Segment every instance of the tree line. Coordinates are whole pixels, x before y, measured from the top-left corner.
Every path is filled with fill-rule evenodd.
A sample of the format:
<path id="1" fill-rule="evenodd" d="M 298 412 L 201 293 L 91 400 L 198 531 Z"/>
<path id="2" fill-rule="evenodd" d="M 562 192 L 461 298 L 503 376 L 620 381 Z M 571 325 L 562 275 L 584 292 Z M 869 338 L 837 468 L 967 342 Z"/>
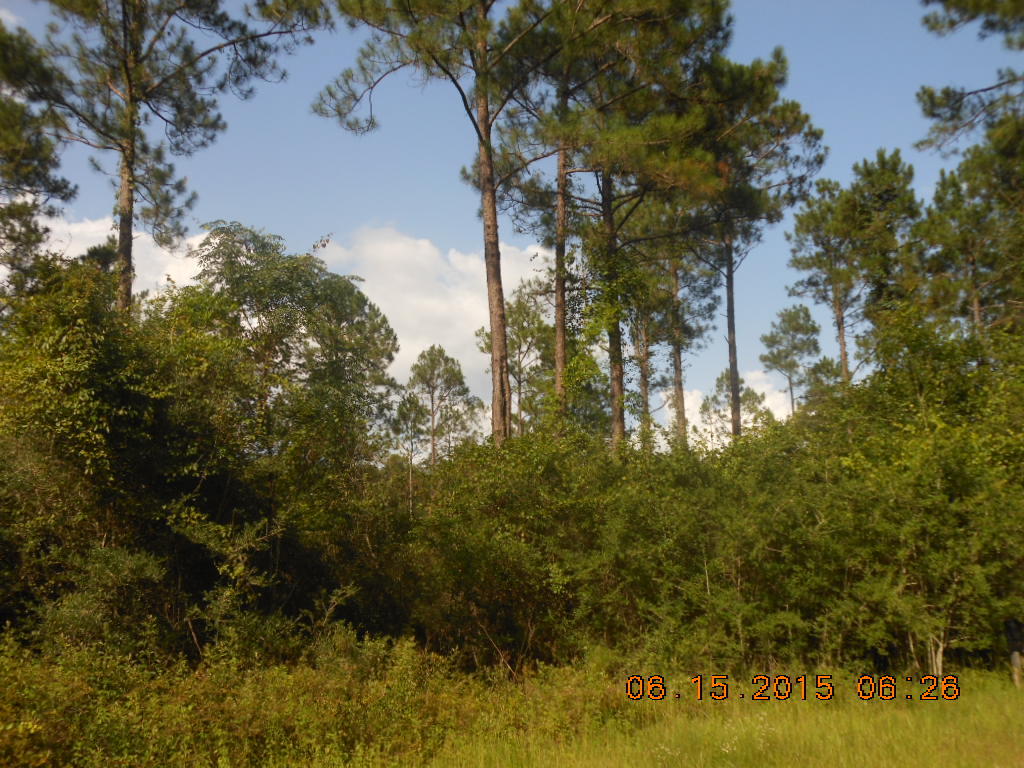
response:
<path id="1" fill-rule="evenodd" d="M 212 0 L 169 3 L 132 0 L 111 6 L 62 1 L 52 9 L 68 25 L 42 42 L 0 26 L 1 257 L 5 272 L 0 305 L 0 615 L 24 643 L 56 652 L 80 644 L 139 655 L 292 659 L 343 621 L 367 634 L 412 635 L 428 650 L 455 654 L 467 667 L 498 664 L 515 674 L 530 662 L 572 660 L 593 645 L 649 647 L 735 665 L 787 658 L 942 668 L 945 656 L 978 661 L 997 648 L 999 622 L 1024 610 L 1016 586 L 1020 516 L 1021 216 L 1019 78 L 1010 71 L 979 91 L 922 88 L 919 100 L 936 125 L 926 143 L 974 139 L 925 204 L 912 191 L 913 169 L 889 149 L 855 165 L 849 184 L 814 178 L 824 160 L 822 137 L 800 105 L 782 96 L 787 66 L 782 52 L 746 65 L 728 59 L 728 4 L 712 0 L 571 3 L 415 2 L 260 3 L 234 15 Z M 469 393 L 460 365 L 436 344 L 421 352 L 404 387 L 388 374 L 399 340 L 355 279 L 332 274 L 313 252 L 290 254 L 281 238 L 236 222 L 211 222 L 197 255 L 197 281 L 148 296 L 132 295 L 134 226 L 147 225 L 161 243 L 180 239 L 188 194 L 168 158 L 205 148 L 224 127 L 215 98 L 225 90 L 247 95 L 253 77 L 274 77 L 277 56 L 337 19 L 366 30 L 355 64 L 322 92 L 316 110 L 356 132 L 375 128 L 371 96 L 384 77 L 405 67 L 450 84 L 475 132 L 468 178 L 480 193 L 490 323 L 476 334 L 493 376 L 489 440 L 478 439 L 480 402 Z M 795 207 L 791 265 L 802 274 L 790 291 L 827 308 L 838 340 L 839 360 L 820 358 L 819 329 L 805 305 L 786 308 L 762 337 L 764 366 L 786 378 L 792 419 L 779 424 L 738 375 L 735 282 L 765 229 Z M 59 149 L 67 141 L 83 142 L 115 164 L 117 234 L 109 243 L 69 257 L 48 251 L 42 218 L 75 195 L 60 174 Z M 683 401 L 685 366 L 711 328 L 723 292 L 729 362 L 700 411 L 714 433 L 695 451 Z M 550 269 L 505 295 L 498 238 L 499 211 L 552 248 Z M 947 1 L 926 20 L 939 33 L 972 22 L 1018 49 L 1022 17 L 1010 5 Z M 667 445 L 658 451 L 654 398 L 666 389 L 675 407 Z"/>

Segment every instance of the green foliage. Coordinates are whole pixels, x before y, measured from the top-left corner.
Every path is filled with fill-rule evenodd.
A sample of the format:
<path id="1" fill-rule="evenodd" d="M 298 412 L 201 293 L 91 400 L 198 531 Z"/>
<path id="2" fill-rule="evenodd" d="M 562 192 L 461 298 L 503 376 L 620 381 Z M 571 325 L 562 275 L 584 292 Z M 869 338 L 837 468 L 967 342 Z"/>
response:
<path id="1" fill-rule="evenodd" d="M 788 238 L 794 246 L 790 266 L 809 273 L 790 289 L 791 294 L 810 297 L 830 309 L 840 345 L 840 364 L 844 380 L 851 381 L 850 329 L 856 321 L 866 319 L 873 326 L 856 340 L 865 349 L 870 349 L 888 321 L 907 303 L 921 303 L 925 280 L 921 251 L 915 233 L 921 214 L 919 203 L 912 188 L 913 168 L 903 162 L 898 150 L 888 153 L 880 148 L 874 160 L 865 160 L 853 166 L 854 178 L 846 189 L 829 180 L 820 181 L 816 187 L 817 196 L 806 201 L 803 209 L 797 216 L 794 231 Z"/>
<path id="2" fill-rule="evenodd" d="M 938 89 L 928 86 L 922 87 L 916 96 L 925 116 L 934 120 L 928 139 L 921 142 L 921 146 L 944 147 L 980 127 L 988 127 L 1016 113 L 1020 100 L 1021 74 L 1007 67 L 998 72 L 998 80 L 993 84 L 972 89 L 960 86 L 948 86 Z M 962 27 L 978 22 L 978 34 L 980 38 L 1002 34 L 1005 47 L 1018 52 L 1024 47 L 1024 11 L 1016 0 L 923 0 L 925 5 L 941 5 L 943 9 L 925 16 L 925 25 L 937 34 L 946 35 Z"/>
<path id="3" fill-rule="evenodd" d="M 64 89 L 50 100 L 53 108 L 62 116 L 62 133 L 99 151 L 115 151 L 119 163 L 128 163 L 131 180 L 142 202 L 137 216 L 151 228 L 158 243 L 173 242 L 182 236 L 181 219 L 192 198 L 181 199 L 185 183 L 176 179 L 166 153 L 189 154 L 210 144 L 225 126 L 212 94 L 228 89 L 245 96 L 244 86 L 251 77 L 269 77 L 275 72 L 271 57 L 275 49 L 274 38 L 290 31 L 281 21 L 261 29 L 245 19 L 231 17 L 216 0 L 192 0 L 186 4 L 158 1 L 124 3 L 114 6 L 63 0 L 50 3 L 55 16 L 69 27 L 83 30 L 70 38 L 54 33 L 46 40 L 49 59 L 61 69 Z M 165 138 L 154 143 L 145 127 L 155 117 Z M 216 41 L 212 46 L 194 36 L 196 28 L 213 35 Z M 218 72 L 217 53 L 228 60 Z"/>
<path id="4" fill-rule="evenodd" d="M 75 187 L 57 175 L 57 144 L 49 137 L 57 122 L 48 102 L 59 88 L 59 76 L 32 39 L 24 30 L 10 31 L 0 21 L 0 266 L 12 271 L 4 280 L 14 292 L 24 290 L 33 284 L 34 254 L 44 240 L 46 231 L 36 218 L 41 215 L 56 215 L 57 209 L 55 203 L 71 199 L 75 193 Z M 7 289 L 0 289 L 1 298 Z"/>
<path id="5" fill-rule="evenodd" d="M 923 268 L 928 278 L 923 299 L 931 313 L 940 319 L 955 319 L 962 322 L 966 331 L 984 337 L 992 327 L 1004 328 L 1019 325 L 1020 295 L 1018 249 L 1022 232 L 1019 208 L 1021 183 L 1018 159 L 1022 140 L 1022 124 L 1017 118 L 1006 118 L 987 132 L 985 141 L 967 150 L 958 168 L 941 176 L 934 194 L 933 202 L 917 229 L 926 246 Z"/>
<path id="6" fill-rule="evenodd" d="M 412 618 L 418 633 L 431 648 L 448 652 L 454 648 L 471 664 L 498 663 L 518 672 L 529 659 L 568 660 L 591 642 L 633 643 L 652 617 L 659 589 L 646 570 L 653 560 L 644 550 L 649 546 L 661 549 L 664 537 L 678 521 L 679 508 L 657 492 L 658 474 L 669 460 L 663 457 L 658 465 L 638 464 L 634 471 L 621 464 L 599 461 L 606 449 L 581 434 L 557 436 L 535 431 L 499 450 L 486 446 L 470 448 L 440 467 L 433 484 L 444 491 L 434 494 L 411 544 L 420 573 Z"/>
<path id="7" fill-rule="evenodd" d="M 153 665 L 102 651 L 76 652 L 58 660 L 42 660 L 6 637 L 0 649 L 0 684 L 8 693 L 0 704 L 0 760 L 13 768 L 52 764 L 89 767 L 121 763 L 136 766 L 421 766 L 451 750 L 451 740 L 470 730 L 515 739 L 526 737 L 558 739 L 599 732 L 610 727 L 633 729 L 649 721 L 649 715 L 622 694 L 622 682 L 633 667 L 630 659 L 603 650 L 576 668 L 541 667 L 516 683 L 494 674 L 471 675 L 457 672 L 447 658 L 421 651 L 408 639 L 395 642 L 359 638 L 351 628 L 339 625 L 318 641 L 301 663 L 244 669 L 227 659 L 209 660 L 193 672 L 183 665 Z"/>
<path id="8" fill-rule="evenodd" d="M 912 187 L 913 168 L 903 162 L 898 149 L 889 154 L 880 148 L 874 160 L 865 160 L 853 166 L 854 179 L 838 203 L 839 225 L 851 241 L 858 267 L 866 287 L 863 312 L 866 318 L 877 326 L 882 320 L 885 311 L 895 303 L 908 298 L 916 290 L 920 272 L 915 251 L 907 246 L 913 225 L 920 215 L 920 207 Z"/>
<path id="9" fill-rule="evenodd" d="M 165 627 L 159 627 L 151 609 L 169 594 L 162 586 L 166 573 L 159 560 L 150 553 L 116 547 L 100 547 L 89 548 L 82 556 L 69 556 L 65 578 L 75 587 L 53 601 L 44 605 L 40 612 L 39 639 L 56 650 L 78 645 L 115 648 L 136 654 L 151 654 L 167 642 Z"/>
<path id="10" fill-rule="evenodd" d="M 183 217 L 196 198 L 187 194 L 185 179 L 178 178 L 167 154 L 188 155 L 209 145 L 226 126 L 217 109 L 216 94 L 229 89 L 244 98 L 252 92 L 244 89 L 250 78 L 274 76 L 278 71 L 272 59 L 283 39 L 294 45 L 297 33 L 320 18 L 313 5 L 278 6 L 256 3 L 264 18 L 255 18 L 249 6 L 237 17 L 225 10 L 219 0 L 127 0 L 112 6 L 83 0 L 53 0 L 49 4 L 56 20 L 48 26 L 43 66 L 54 69 L 53 83 L 42 89 L 57 136 L 115 156 L 116 202 L 113 210 L 118 221 L 118 305 L 123 312 L 130 308 L 134 273 L 132 250 L 134 224 L 143 223 L 159 246 L 174 245 L 185 236 Z M 150 125 L 155 123 L 162 131 L 158 139 Z"/>
<path id="11" fill-rule="evenodd" d="M 843 192 L 840 185 L 833 180 L 821 179 L 815 184 L 815 196 L 806 199 L 801 210 L 795 215 L 793 232 L 785 235 L 793 247 L 789 267 L 807 273 L 790 288 L 790 294 L 813 299 L 817 303 L 825 305 L 832 315 L 839 345 L 841 373 L 846 382 L 851 378 L 848 345 L 848 329 L 855 317 L 861 297 L 862 285 L 850 233 L 842 228 L 839 218 L 838 205 Z"/>
<path id="12" fill-rule="evenodd" d="M 546 322 L 543 297 L 546 287 L 540 279 L 523 281 L 515 288 L 506 306 L 509 364 L 509 373 L 513 396 L 512 400 L 514 432 L 521 435 L 543 415 L 545 397 L 550 395 L 550 372 L 553 366 L 553 327 Z M 478 347 L 484 354 L 489 353 L 491 344 L 490 333 L 483 327 L 476 331 Z"/>
<path id="13" fill-rule="evenodd" d="M 430 436 L 429 424 L 430 418 L 429 410 L 414 393 L 406 392 L 398 402 L 391 424 L 392 433 L 398 445 L 406 455 L 411 466 L 415 457 L 420 451 L 420 444 L 423 439 Z"/>
<path id="14" fill-rule="evenodd" d="M 1008 47 L 1018 49 L 1024 46 L 1024 38 L 1020 37 L 1024 21 L 1024 16 L 1016 3 L 1011 0 L 924 0 L 924 5 L 941 5 L 943 10 L 930 13 L 925 20 L 928 27 L 937 33 L 944 34 L 952 31 L 960 26 L 980 21 L 979 34 L 984 37 L 997 34 L 1005 35 L 1004 41 Z"/>
<path id="15" fill-rule="evenodd" d="M 130 652 L 203 652 L 203 645 L 217 637 L 240 658 L 293 656 L 302 612 L 329 583 L 321 531 L 340 529 L 331 515 L 358 494 L 369 460 L 381 454 L 380 421 L 392 384 L 385 371 L 398 345 L 384 318 L 349 279 L 330 274 L 313 256 L 286 256 L 278 240 L 233 224 L 216 228 L 199 251 L 204 268 L 199 285 L 170 289 L 147 306 L 144 316 L 127 319 L 113 309 L 114 280 L 93 253 L 80 262 L 51 262 L 34 292 L 15 296 L 0 339 L 0 450 L 6 459 L 0 477 L 0 547 L 5 553 L 4 617 L 53 646 L 103 644 Z"/>
<path id="16" fill-rule="evenodd" d="M 1000 336 L 1000 360 L 979 366 L 979 343 L 898 304 L 875 334 L 878 372 L 843 393 L 819 387 L 811 408 L 786 426 L 765 421 L 759 429 L 715 452 L 616 453 L 580 431 L 538 429 L 502 447 L 464 445 L 426 477 L 410 466 L 374 465 L 378 408 L 387 394 L 383 372 L 394 343 L 383 319 L 348 280 L 328 275 L 313 256 L 285 256 L 279 241 L 235 225 L 217 228 L 202 249 L 205 267 L 200 284 L 166 292 L 130 323 L 112 308 L 112 277 L 89 263 L 71 263 L 54 271 L 47 291 L 20 298 L 0 342 L 4 467 L 0 475 L 0 547 L 4 552 L 4 618 L 51 649 L 104 645 L 131 654 L 187 652 L 249 666 L 295 657 L 339 617 L 369 631 L 413 635 L 471 668 L 497 663 L 518 676 L 537 660 L 569 662 L 595 643 L 624 649 L 643 645 L 686 658 L 745 665 L 780 657 L 851 665 L 869 660 L 936 667 L 946 658 L 996 648 L 1000 621 L 1017 610 L 1011 542 L 1019 538 L 1020 467 L 1019 339 Z M 409 417 L 412 431 L 424 428 L 422 411 Z M 725 411 L 726 379 L 721 378 L 718 410 Z"/>

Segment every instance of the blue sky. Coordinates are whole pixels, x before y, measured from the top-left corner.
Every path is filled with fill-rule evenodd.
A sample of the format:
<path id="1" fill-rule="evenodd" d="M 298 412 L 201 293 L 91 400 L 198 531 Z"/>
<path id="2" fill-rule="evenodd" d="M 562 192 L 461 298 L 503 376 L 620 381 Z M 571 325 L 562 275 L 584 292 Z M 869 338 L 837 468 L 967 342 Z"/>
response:
<path id="1" fill-rule="evenodd" d="M 251 101 L 221 100 L 228 129 L 213 146 L 176 164 L 200 198 L 189 218 L 189 231 L 198 233 L 200 223 L 216 219 L 236 220 L 283 236 L 292 250 L 303 251 L 328 232 L 334 242 L 321 254 L 337 272 L 364 276 L 363 290 L 390 316 L 403 347 L 394 372 L 402 380 L 416 354 L 431 343 L 440 343 L 460 358 L 475 393 L 489 400 L 487 358 L 475 351 L 474 330 L 487 320 L 477 195 L 459 179 L 459 169 L 472 160 L 474 136 L 452 88 L 444 84 L 421 85 L 402 73 L 384 85 L 374 99 L 380 130 L 365 136 L 350 136 L 331 121 L 312 115 L 311 105 L 320 89 L 354 61 L 358 39 L 344 27 L 282 61 L 290 76 L 283 84 L 260 84 Z M 940 169 L 957 161 L 912 148 L 929 130 L 914 97 L 922 84 L 984 85 L 994 80 L 996 68 L 1016 64 L 997 38 L 979 42 L 972 28 L 942 39 L 922 28 L 923 7 L 914 0 L 733 0 L 734 34 L 730 55 L 739 62 L 767 56 L 781 44 L 791 64 L 786 96 L 799 101 L 824 133 L 830 154 L 822 175 L 847 182 L 852 165 L 882 148 L 898 148 L 915 167 L 918 196 L 928 199 Z M 798 276 L 788 269 L 787 220 L 766 233 L 738 274 L 737 292 L 740 370 L 782 410 L 781 381 L 759 373 L 760 335 L 767 331 L 778 310 L 794 302 L 785 290 Z M 75 148 L 65 156 L 64 173 L 79 185 L 80 193 L 54 228 L 70 251 L 78 253 L 107 234 L 114 197 L 108 180 L 90 169 L 85 152 Z M 707 347 L 691 361 L 686 385 L 695 404 L 726 364 L 722 318 Z M 166 273 L 187 278 L 192 266 L 182 254 L 162 254 L 139 236 L 139 283 Z M 506 293 L 531 269 L 532 242 L 503 222 Z M 0 18 L 20 22 L 39 35 L 46 20 L 46 6 L 21 0 L 0 0 Z M 827 314 L 815 308 L 827 354 L 836 348 Z"/>

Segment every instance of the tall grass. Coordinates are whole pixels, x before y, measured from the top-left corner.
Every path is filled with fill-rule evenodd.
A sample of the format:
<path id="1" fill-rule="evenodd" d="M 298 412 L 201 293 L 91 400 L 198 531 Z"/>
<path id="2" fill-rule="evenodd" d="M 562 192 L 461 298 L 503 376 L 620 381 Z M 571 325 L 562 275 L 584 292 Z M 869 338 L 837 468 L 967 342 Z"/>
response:
<path id="1" fill-rule="evenodd" d="M 648 725 L 638 728 L 614 726 L 591 730 L 577 738 L 555 739 L 526 731 L 516 734 L 481 734 L 453 739 L 430 765 L 434 767 L 519 768 L 550 766 L 609 768 L 621 766 L 771 766 L 818 765 L 839 768 L 927 765 L 988 768 L 1024 766 L 1024 693 L 1013 688 L 1003 675 L 975 672 L 961 676 L 962 695 L 956 701 L 862 701 L 855 695 L 852 681 L 833 701 L 798 700 L 759 702 L 734 697 L 722 702 L 680 702 L 673 700 L 636 702 L 647 711 Z M 854 675 L 837 675 L 835 680 L 855 681 Z"/>
<path id="2" fill-rule="evenodd" d="M 0 766 L 216 766 L 222 768 L 249 766 L 468 766 L 604 766 L 669 765 L 719 766 L 862 765 L 1024 766 L 1024 725 L 1019 715 L 1024 696 L 996 673 L 965 673 L 959 701 L 859 701 L 853 692 L 852 675 L 836 676 L 836 701 L 755 702 L 735 696 L 724 702 L 677 699 L 631 701 L 625 694 L 626 669 L 637 669 L 637 663 L 603 651 L 572 667 L 545 667 L 512 682 L 499 670 L 469 675 L 454 668 L 449 660 L 421 652 L 411 641 L 357 640 L 349 630 L 339 630 L 320 642 L 302 663 L 268 666 L 244 665 L 230 658 L 209 658 L 198 668 L 106 655 L 94 649 L 39 657 L 7 641 L 0 649 Z"/>

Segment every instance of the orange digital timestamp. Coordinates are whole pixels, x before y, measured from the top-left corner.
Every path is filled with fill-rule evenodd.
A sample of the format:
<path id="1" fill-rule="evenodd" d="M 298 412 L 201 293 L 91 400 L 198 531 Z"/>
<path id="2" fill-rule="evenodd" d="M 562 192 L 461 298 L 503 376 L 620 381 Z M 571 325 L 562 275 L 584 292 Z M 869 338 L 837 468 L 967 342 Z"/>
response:
<path id="1" fill-rule="evenodd" d="M 836 685 L 832 675 L 799 676 L 758 674 L 752 677 L 749 686 L 739 681 L 730 681 L 729 675 L 695 675 L 687 681 L 691 686 L 685 698 L 720 700 L 736 698 L 754 701 L 817 700 L 826 701 L 834 698 Z M 899 699 L 928 701 L 955 700 L 960 696 L 959 680 L 955 675 L 937 676 L 906 677 L 899 680 L 894 676 L 861 675 L 852 686 L 860 699 L 886 701 Z M 647 699 L 657 700 L 683 698 L 683 693 L 669 689 L 662 675 L 647 676 L 633 675 L 626 680 L 626 693 L 631 700 Z"/>

